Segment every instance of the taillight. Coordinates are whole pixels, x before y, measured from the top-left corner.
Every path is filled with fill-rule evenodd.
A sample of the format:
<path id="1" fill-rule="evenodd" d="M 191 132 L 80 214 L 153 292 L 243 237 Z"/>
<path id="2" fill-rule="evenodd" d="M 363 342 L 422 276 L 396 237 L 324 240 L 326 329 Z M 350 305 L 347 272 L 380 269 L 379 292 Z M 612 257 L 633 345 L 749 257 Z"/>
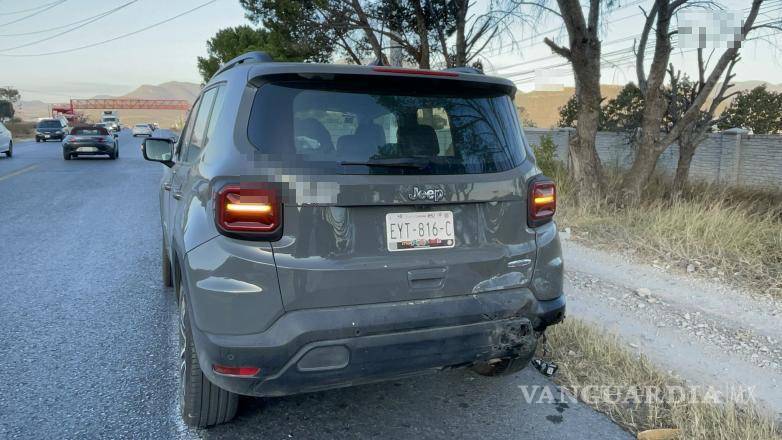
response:
<path id="1" fill-rule="evenodd" d="M 546 180 L 538 180 L 530 183 L 529 187 L 528 210 L 528 226 L 533 227 L 540 226 L 551 221 L 556 211 L 556 188 L 554 182 Z"/>
<path id="2" fill-rule="evenodd" d="M 255 376 L 260 372 L 260 368 L 254 367 L 233 367 L 213 364 L 213 370 L 214 372 L 222 375 L 238 377 L 251 377 Z"/>
<path id="3" fill-rule="evenodd" d="M 281 231 L 281 208 L 276 191 L 272 189 L 249 187 L 242 185 L 226 185 L 217 194 L 215 205 L 217 225 L 221 230 L 229 235 L 233 234 L 264 239 L 271 239 Z"/>
<path id="4" fill-rule="evenodd" d="M 75 137 L 70 135 L 65 137 L 65 142 L 67 142 L 69 143 L 74 141 Z"/>

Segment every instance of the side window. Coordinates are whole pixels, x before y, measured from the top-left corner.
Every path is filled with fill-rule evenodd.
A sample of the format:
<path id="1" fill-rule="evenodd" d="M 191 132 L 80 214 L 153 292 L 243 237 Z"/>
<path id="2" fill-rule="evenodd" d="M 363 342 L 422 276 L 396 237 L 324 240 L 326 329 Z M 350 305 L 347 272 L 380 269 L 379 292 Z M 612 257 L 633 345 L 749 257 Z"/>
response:
<path id="1" fill-rule="evenodd" d="M 185 163 L 190 161 L 197 157 L 203 147 L 206 129 L 210 114 L 218 89 L 212 88 L 204 93 L 201 100 L 197 114 L 194 120 L 193 127 L 186 144 L 184 156 Z"/>
<path id="2" fill-rule="evenodd" d="M 215 130 L 217 122 L 223 107 L 224 98 L 226 94 L 223 86 L 221 86 L 216 89 L 216 95 L 214 102 L 206 131 L 204 135 L 202 150 L 208 147 Z M 194 160 L 197 155 L 197 151 L 195 155 L 188 153 L 188 161 Z"/>
<path id="3" fill-rule="evenodd" d="M 182 153 L 185 149 L 185 147 L 189 142 L 190 137 L 192 133 L 192 129 L 195 118 L 197 113 L 200 106 L 200 100 L 198 100 L 193 106 L 183 129 L 182 135 L 181 135 L 175 152 L 176 160 L 179 161 L 183 159 L 184 157 Z"/>

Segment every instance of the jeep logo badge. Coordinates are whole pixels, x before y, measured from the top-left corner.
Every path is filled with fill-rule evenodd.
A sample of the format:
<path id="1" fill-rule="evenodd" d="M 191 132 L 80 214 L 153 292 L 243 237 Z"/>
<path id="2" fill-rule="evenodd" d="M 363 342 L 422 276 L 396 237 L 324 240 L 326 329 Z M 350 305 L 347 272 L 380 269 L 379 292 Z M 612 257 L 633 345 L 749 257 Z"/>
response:
<path id="1" fill-rule="evenodd" d="M 412 188 L 412 192 L 408 194 L 408 198 L 412 201 L 421 200 L 427 200 L 437 202 L 443 200 L 445 195 L 444 190 L 440 189 L 421 189 L 416 186 Z"/>

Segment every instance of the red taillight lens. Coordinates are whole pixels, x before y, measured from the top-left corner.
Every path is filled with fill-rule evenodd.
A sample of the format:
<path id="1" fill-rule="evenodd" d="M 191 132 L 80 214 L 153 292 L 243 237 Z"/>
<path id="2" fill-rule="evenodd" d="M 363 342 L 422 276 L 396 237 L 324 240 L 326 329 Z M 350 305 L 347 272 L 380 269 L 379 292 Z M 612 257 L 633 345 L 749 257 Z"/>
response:
<path id="1" fill-rule="evenodd" d="M 556 211 L 556 188 L 554 183 L 550 181 L 533 181 L 530 185 L 528 204 L 528 225 L 531 227 L 537 227 L 551 221 Z"/>
<path id="2" fill-rule="evenodd" d="M 227 232 L 269 234 L 275 232 L 281 225 L 281 208 L 275 191 L 271 189 L 254 188 L 237 185 L 227 185 L 218 192 L 216 200 L 216 220 L 219 227 Z"/>
<path id="3" fill-rule="evenodd" d="M 256 376 L 260 372 L 260 368 L 254 367 L 235 367 L 225 366 L 213 364 L 213 372 L 223 375 L 239 377 L 251 377 Z"/>

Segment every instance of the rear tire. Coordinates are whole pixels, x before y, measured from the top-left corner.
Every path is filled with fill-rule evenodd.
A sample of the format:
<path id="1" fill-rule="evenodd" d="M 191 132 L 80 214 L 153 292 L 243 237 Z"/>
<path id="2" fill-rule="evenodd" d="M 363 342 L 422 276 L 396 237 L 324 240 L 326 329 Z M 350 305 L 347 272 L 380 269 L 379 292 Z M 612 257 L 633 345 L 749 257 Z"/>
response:
<path id="1" fill-rule="evenodd" d="M 13 155 L 13 144 L 11 141 L 9 144 L 9 148 L 5 153 L 8 158 L 11 158 Z"/>
<path id="2" fill-rule="evenodd" d="M 186 296 L 180 284 L 179 307 L 180 359 L 180 383 L 179 396 L 181 415 L 184 422 L 188 425 L 193 427 L 204 428 L 227 422 L 234 418 L 238 407 L 238 395 L 222 389 L 211 383 L 200 368 L 192 337 L 192 333 L 186 301 Z"/>
<path id="3" fill-rule="evenodd" d="M 71 160 L 71 154 L 64 152 L 63 151 L 63 156 L 64 160 Z"/>

